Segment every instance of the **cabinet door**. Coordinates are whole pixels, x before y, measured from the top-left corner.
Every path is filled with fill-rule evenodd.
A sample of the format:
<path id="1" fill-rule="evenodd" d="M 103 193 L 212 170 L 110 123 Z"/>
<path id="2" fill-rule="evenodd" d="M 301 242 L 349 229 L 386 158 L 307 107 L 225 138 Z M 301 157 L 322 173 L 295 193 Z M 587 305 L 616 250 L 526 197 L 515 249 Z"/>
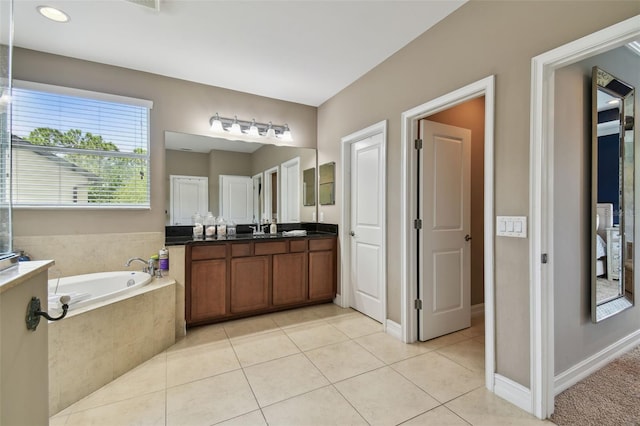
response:
<path id="1" fill-rule="evenodd" d="M 335 256 L 335 250 L 323 251 L 309 252 L 309 300 L 331 299 L 335 297 L 336 287 Z"/>
<path id="2" fill-rule="evenodd" d="M 307 297 L 306 292 L 307 282 L 306 253 L 300 253 L 282 254 L 273 256 L 273 305 L 285 305 L 305 301 Z"/>
<path id="3" fill-rule="evenodd" d="M 231 259 L 231 313 L 237 313 L 258 310 L 269 306 L 269 256 L 253 256 L 255 257 L 235 258 Z"/>
<path id="4" fill-rule="evenodd" d="M 189 322 L 196 322 L 214 318 L 226 314 L 226 261 L 223 259 L 219 260 L 194 261 L 191 265 L 190 294 L 190 309 Z"/>

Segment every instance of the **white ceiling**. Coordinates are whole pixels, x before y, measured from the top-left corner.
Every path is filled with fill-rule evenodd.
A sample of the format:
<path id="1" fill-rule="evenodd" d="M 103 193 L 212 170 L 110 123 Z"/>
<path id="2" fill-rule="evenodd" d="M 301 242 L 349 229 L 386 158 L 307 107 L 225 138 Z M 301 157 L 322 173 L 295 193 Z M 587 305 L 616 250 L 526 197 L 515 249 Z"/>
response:
<path id="1" fill-rule="evenodd" d="M 318 106 L 373 68 L 462 5 L 466 0 L 396 1 L 392 0 L 328 1 L 301 0 L 293 1 L 252 1 L 160 0 L 159 12 L 122 0 L 14 0 L 14 45 L 20 47 L 129 68 L 314 106 Z M 60 8 L 72 18 L 65 24 L 52 22 L 39 15 L 35 7 L 44 4 Z"/>

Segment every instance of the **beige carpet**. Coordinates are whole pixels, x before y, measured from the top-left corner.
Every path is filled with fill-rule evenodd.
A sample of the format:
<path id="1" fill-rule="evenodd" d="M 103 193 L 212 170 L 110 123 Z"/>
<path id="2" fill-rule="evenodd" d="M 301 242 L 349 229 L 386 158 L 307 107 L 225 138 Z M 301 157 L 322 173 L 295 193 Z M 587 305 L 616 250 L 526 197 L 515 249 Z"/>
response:
<path id="1" fill-rule="evenodd" d="M 640 346 L 630 352 L 613 361 L 605 367 L 558 395 L 555 400 L 555 413 L 551 416 L 551 420 L 558 425 L 596 425 L 600 426 L 611 425 L 640 425 Z"/>

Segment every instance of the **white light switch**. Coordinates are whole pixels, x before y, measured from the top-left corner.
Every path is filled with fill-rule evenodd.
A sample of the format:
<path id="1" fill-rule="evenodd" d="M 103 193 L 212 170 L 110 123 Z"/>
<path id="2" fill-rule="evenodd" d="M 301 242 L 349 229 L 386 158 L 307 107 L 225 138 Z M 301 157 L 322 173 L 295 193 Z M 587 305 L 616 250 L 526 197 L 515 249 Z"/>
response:
<path id="1" fill-rule="evenodd" d="M 523 238 L 527 238 L 527 220 L 526 216 L 496 216 L 496 235 L 501 236 Z"/>

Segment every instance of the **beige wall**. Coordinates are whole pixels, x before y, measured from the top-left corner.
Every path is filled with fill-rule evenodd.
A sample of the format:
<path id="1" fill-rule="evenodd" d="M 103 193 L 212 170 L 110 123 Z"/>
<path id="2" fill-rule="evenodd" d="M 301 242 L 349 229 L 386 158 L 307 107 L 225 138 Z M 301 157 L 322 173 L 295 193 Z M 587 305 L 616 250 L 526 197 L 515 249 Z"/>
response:
<path id="1" fill-rule="evenodd" d="M 147 73 L 23 49 L 15 48 L 13 59 L 13 78 L 152 100 L 154 104 L 150 117 L 151 157 L 151 208 L 147 210 L 47 210 L 45 215 L 41 210 L 14 209 L 13 230 L 15 236 L 155 231 L 162 231 L 165 224 L 165 202 L 166 196 L 164 130 L 199 135 L 210 136 L 209 118 L 217 112 L 222 116 L 237 116 L 241 118 L 254 118 L 260 122 L 288 123 L 293 131 L 296 146 L 316 148 L 317 108 L 185 81 Z"/>
<path id="2" fill-rule="evenodd" d="M 464 128 L 471 130 L 471 163 L 470 170 L 471 192 L 471 217 L 470 230 L 472 238 L 471 251 L 471 305 L 484 303 L 484 209 L 484 129 L 485 97 L 480 97 L 428 117 L 427 120 Z"/>
<path id="3" fill-rule="evenodd" d="M 400 322 L 400 187 L 404 172 L 401 168 L 400 119 L 402 112 L 492 74 L 496 76 L 495 131 L 495 211 L 497 215 L 529 215 L 529 134 L 531 58 L 566 43 L 640 13 L 640 4 L 636 2 L 610 2 L 471 1 L 325 103 L 318 109 L 318 162 L 336 161 L 337 182 L 343 179 L 340 175 L 340 138 L 384 119 L 388 119 L 387 188 L 387 237 L 389 258 L 387 266 L 388 312 L 391 320 Z M 495 240 L 496 340 L 497 372 L 524 385 L 529 386 L 529 239 L 499 238 Z M 327 222 L 339 222 L 341 193 L 336 193 L 336 206 L 320 206 Z"/>
<path id="4" fill-rule="evenodd" d="M 636 300 L 634 307 L 597 324 L 591 323 L 591 174 L 591 68 L 597 66 L 634 86 L 637 92 L 640 88 L 640 58 L 624 46 L 561 69 L 556 72 L 555 89 L 554 177 L 554 299 L 555 375 L 562 372 L 640 328 L 640 301 Z M 640 97 L 636 96 L 635 138 L 637 147 L 640 140 Z"/>

